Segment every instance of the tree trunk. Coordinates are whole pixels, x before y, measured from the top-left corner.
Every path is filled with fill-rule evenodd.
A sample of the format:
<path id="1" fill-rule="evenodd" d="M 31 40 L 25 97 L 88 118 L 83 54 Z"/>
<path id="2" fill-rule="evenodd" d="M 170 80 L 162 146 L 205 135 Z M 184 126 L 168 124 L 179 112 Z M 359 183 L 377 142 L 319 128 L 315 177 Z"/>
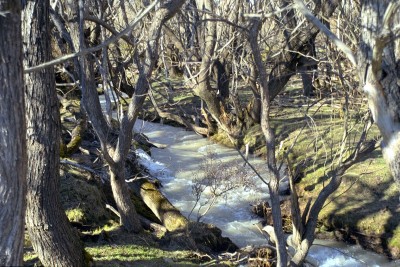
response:
<path id="1" fill-rule="evenodd" d="M 1 42 L 0 49 L 0 266 L 22 266 L 23 246 L 26 182 L 25 178 L 27 165 L 25 135 L 26 137 L 25 115 L 23 85 L 22 50 L 21 29 L 21 7 L 19 1 L 4 0 L 0 0 L 0 38 Z"/>
<path id="2" fill-rule="evenodd" d="M 44 266 L 84 266 L 84 249 L 77 232 L 72 228 L 60 203 L 59 190 L 60 185 L 59 170 L 60 122 L 59 105 L 55 87 L 55 78 L 53 69 L 49 68 L 38 72 L 25 75 L 26 81 L 25 92 L 26 100 L 27 120 L 28 164 L 28 170 L 27 179 L 28 185 L 26 222 L 31 241 L 35 251 Z M 29 1 L 25 7 L 23 21 L 25 52 L 25 66 L 32 66 L 49 61 L 51 52 L 49 18 L 49 0 L 43 1 Z"/>
<path id="3" fill-rule="evenodd" d="M 194 94 L 200 97 L 207 104 L 208 110 L 213 118 L 217 121 L 220 127 L 225 125 L 224 120 L 227 116 L 224 110 L 223 106 L 218 98 L 216 91 L 211 86 L 211 81 L 210 83 L 211 75 L 210 70 L 213 64 L 213 58 L 216 42 L 216 23 L 211 21 L 212 22 L 206 22 L 204 27 L 202 29 L 202 35 L 204 42 L 203 49 L 202 61 L 199 72 L 197 83 L 193 90 Z M 213 1 L 209 0 L 205 0 L 203 1 L 196 1 L 197 7 L 201 10 L 205 10 L 203 19 L 206 20 L 213 17 L 209 13 L 214 11 L 214 5 Z M 213 129 L 210 129 L 211 134 Z M 212 125 L 211 128 L 215 128 Z"/>
<path id="4" fill-rule="evenodd" d="M 149 88 L 148 80 L 151 76 L 155 66 L 156 61 L 158 57 L 158 44 L 161 32 L 162 25 L 173 16 L 180 9 L 184 2 L 184 0 L 168 1 L 160 7 L 154 15 L 151 25 L 145 40 L 146 44 L 146 50 L 144 64 L 140 66 L 141 71 L 139 76 L 131 102 L 126 113 L 122 115 L 120 130 L 116 147 L 114 151 L 112 151 L 112 159 L 107 159 L 108 162 L 116 166 L 111 166 L 111 175 L 114 179 L 119 190 L 113 191 L 115 193 L 124 193 L 128 194 L 127 186 L 125 180 L 125 175 L 123 174 L 125 161 L 132 141 L 132 129 L 140 110 L 142 109 L 144 101 L 147 96 Z M 133 203 L 132 204 L 132 210 L 129 206 L 123 207 L 118 206 L 118 199 L 128 201 L 129 195 L 123 196 L 117 196 L 114 194 L 121 217 L 121 221 L 124 217 L 123 212 L 128 211 L 133 211 L 129 216 L 135 215 Z M 95 126 L 96 133 L 102 130 Z M 130 224 L 133 220 L 139 222 L 139 220 L 131 218 L 134 219 L 126 223 Z M 140 222 L 139 224 L 135 227 L 140 227 Z"/>
<path id="5" fill-rule="evenodd" d="M 268 184 L 272 209 L 272 214 L 274 227 L 274 231 L 276 239 L 277 259 L 277 266 L 282 267 L 287 266 L 287 256 L 285 240 L 282 225 L 282 217 L 280 207 L 279 185 L 280 177 L 276 164 L 275 149 L 275 138 L 269 117 L 270 109 L 270 91 L 268 85 L 266 70 L 257 41 L 257 38 L 262 25 L 261 20 L 253 20 L 248 37 L 253 55 L 253 59 L 257 68 L 260 77 L 261 109 L 261 128 L 266 141 L 266 148 L 267 150 L 266 161 L 268 173 L 270 177 L 270 181 Z"/>
<path id="6" fill-rule="evenodd" d="M 396 182 L 400 187 L 400 84 L 398 79 L 400 70 L 400 39 L 395 37 L 398 32 L 393 32 L 393 29 L 400 26 L 399 6 L 398 1 L 380 0 L 365 0 L 362 5 L 361 26 L 361 44 L 359 54 L 359 71 L 360 81 L 363 82 L 363 89 L 368 98 L 369 105 L 373 118 L 377 125 L 383 137 L 382 146 L 383 155 L 387 163 Z M 397 10 L 394 8 L 387 12 L 389 4 L 397 4 Z"/>
<path id="7" fill-rule="evenodd" d="M 285 42 L 285 48 L 276 62 L 269 75 L 268 87 L 270 91 L 270 99 L 272 100 L 283 90 L 290 79 L 297 71 L 297 67 L 302 59 L 298 54 L 308 54 L 311 48 L 309 44 L 310 40 L 314 40 L 316 36 L 319 32 L 319 28 L 310 23 L 302 32 L 301 34 L 297 34 L 293 36 L 288 32 L 286 37 L 288 42 Z M 339 0 L 330 0 L 328 1 L 317 1 L 315 9 L 320 11 L 321 16 L 330 18 L 338 5 Z M 293 28 L 297 27 L 297 22 L 293 14 L 286 22 Z M 287 5 L 289 1 L 283 0 L 282 5 Z M 297 51 L 297 53 L 290 52 L 292 51 Z"/>
<path id="8" fill-rule="evenodd" d="M 142 230 L 141 224 L 135 208 L 131 198 L 130 197 L 130 193 L 127 186 L 124 174 L 125 170 L 123 166 L 117 170 L 110 168 L 111 180 L 111 186 L 113 194 L 118 210 L 120 214 L 120 223 L 126 230 L 137 233 Z"/>
<path id="9" fill-rule="evenodd" d="M 156 187 L 153 183 L 150 182 L 145 179 L 141 179 L 129 184 L 136 195 L 142 197 L 143 201 L 151 210 L 163 224 L 167 229 L 168 231 L 172 231 L 182 229 L 188 225 L 188 221 L 168 200 Z"/>

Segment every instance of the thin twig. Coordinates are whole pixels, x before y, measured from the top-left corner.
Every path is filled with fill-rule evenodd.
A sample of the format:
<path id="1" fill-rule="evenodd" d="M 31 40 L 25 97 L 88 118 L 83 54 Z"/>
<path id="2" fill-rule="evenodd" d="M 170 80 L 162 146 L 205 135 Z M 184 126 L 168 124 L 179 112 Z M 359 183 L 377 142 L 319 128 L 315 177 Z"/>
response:
<path id="1" fill-rule="evenodd" d="M 357 61 L 355 56 L 350 48 L 344 43 L 333 33 L 317 18 L 312 14 L 312 13 L 306 6 L 302 0 L 293 0 L 295 4 L 295 8 L 301 13 L 313 24 L 317 27 L 336 45 L 347 57 L 353 65 L 353 66 L 357 66 Z"/>
<path id="2" fill-rule="evenodd" d="M 117 41 L 125 35 L 129 33 L 152 9 L 155 6 L 161 1 L 159 0 L 155 0 L 155 1 L 138 14 L 133 22 L 126 28 L 118 34 L 111 37 L 99 45 L 70 54 L 62 56 L 58 58 L 44 63 L 39 65 L 26 68 L 24 71 L 25 74 L 41 70 L 48 67 L 65 62 L 66 61 L 74 58 L 79 56 L 83 56 L 97 51 L 102 49 Z"/>

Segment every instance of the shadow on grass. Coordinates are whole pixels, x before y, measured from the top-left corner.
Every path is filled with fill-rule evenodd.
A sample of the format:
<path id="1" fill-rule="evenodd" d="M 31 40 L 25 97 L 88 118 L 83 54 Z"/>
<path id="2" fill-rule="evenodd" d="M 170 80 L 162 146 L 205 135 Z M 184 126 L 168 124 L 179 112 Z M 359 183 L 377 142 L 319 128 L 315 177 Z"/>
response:
<path id="1" fill-rule="evenodd" d="M 161 267 L 159 266 L 168 267 L 175 267 L 198 266 L 198 264 L 190 263 L 185 263 L 173 261 L 172 259 L 166 258 L 154 258 L 156 259 L 142 260 L 137 260 L 133 261 L 127 260 L 97 260 L 94 264 L 93 266 L 104 266 L 125 267 L 144 267 L 142 266 L 151 267 Z"/>
<path id="2" fill-rule="evenodd" d="M 304 187 L 304 190 L 309 191 L 315 190 L 314 189 L 318 186 L 316 185 L 322 184 L 326 182 L 331 178 L 329 170 L 326 174 L 327 175 L 322 175 L 317 178 L 314 183 L 311 184 Z M 373 152 L 366 154 L 362 155 L 358 160 L 353 163 L 353 165 L 355 165 L 366 160 L 370 160 L 377 159 L 381 158 L 381 152 L 377 150 L 374 150 Z M 333 162 L 331 161 L 321 163 L 317 164 L 312 168 L 309 168 L 308 170 L 304 172 L 304 176 L 306 176 L 311 173 L 312 173 L 316 170 L 324 168 L 326 166 L 328 166 Z M 308 166 L 304 165 L 303 168 L 304 168 Z"/>
<path id="3" fill-rule="evenodd" d="M 400 257 L 399 247 L 390 245 L 390 240 L 393 238 L 399 241 L 400 235 L 395 232 L 396 227 L 398 227 L 400 222 L 400 208 L 398 194 L 384 194 L 395 185 L 392 178 L 384 182 L 368 183 L 361 181 L 357 181 L 357 188 L 348 192 L 337 198 L 331 201 L 336 206 L 330 213 L 324 222 L 327 227 L 335 230 L 334 232 L 336 239 L 358 244 L 364 248 L 369 249 L 384 255 L 391 259 L 396 259 Z"/>

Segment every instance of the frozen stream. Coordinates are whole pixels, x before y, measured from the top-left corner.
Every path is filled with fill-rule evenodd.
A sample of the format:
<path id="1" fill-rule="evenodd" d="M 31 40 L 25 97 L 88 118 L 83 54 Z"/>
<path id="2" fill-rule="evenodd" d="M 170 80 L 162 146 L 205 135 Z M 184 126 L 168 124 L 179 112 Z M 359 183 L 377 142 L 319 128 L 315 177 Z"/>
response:
<path id="1" fill-rule="evenodd" d="M 195 204 L 195 198 L 192 193 L 193 178 L 201 172 L 201 163 L 207 151 L 216 152 L 221 160 L 234 162 L 240 158 L 236 151 L 213 143 L 189 131 L 179 128 L 141 121 L 139 120 L 135 125 L 135 131 L 145 133 L 153 142 L 166 144 L 168 148 L 162 149 L 152 148 L 152 158 L 148 157 L 144 152 L 140 152 L 141 164 L 147 167 L 152 174 L 159 178 L 163 185 L 162 190 L 166 197 L 187 217 Z M 260 219 L 255 217 L 250 211 L 250 205 L 260 199 L 266 199 L 268 195 L 266 186 L 256 178 L 254 178 L 257 183 L 257 187 L 250 190 L 240 188 L 230 192 L 226 200 L 221 199 L 202 219 L 202 221 L 215 224 L 223 231 L 223 235 L 227 236 L 240 247 L 265 244 L 266 240 L 256 226 Z M 363 250 L 360 246 L 351 246 L 340 242 L 316 240 L 309 254 L 313 258 L 322 266 L 399 266 L 400 262 L 389 263 L 384 256 Z M 250 160 L 253 164 L 262 163 L 260 159 L 254 158 Z M 195 212 L 191 214 L 191 219 L 197 219 Z"/>

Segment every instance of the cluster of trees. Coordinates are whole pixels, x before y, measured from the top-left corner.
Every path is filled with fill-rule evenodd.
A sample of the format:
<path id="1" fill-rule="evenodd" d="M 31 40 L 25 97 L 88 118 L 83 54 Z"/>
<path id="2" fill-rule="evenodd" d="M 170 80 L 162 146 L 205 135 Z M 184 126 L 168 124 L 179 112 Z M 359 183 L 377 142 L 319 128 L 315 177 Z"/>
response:
<path id="1" fill-rule="evenodd" d="M 26 209 L 26 225 L 35 250 L 44 266 L 85 266 L 85 257 L 82 243 L 69 225 L 58 198 L 59 178 L 60 120 L 54 66 L 58 66 L 57 78 L 66 83 L 79 84 L 81 99 L 80 126 L 91 123 L 101 144 L 102 156 L 109 166 L 111 186 L 123 227 L 128 231 L 138 232 L 142 230 L 125 182 L 125 162 L 131 143 L 133 125 L 151 88 L 150 83 L 155 69 L 160 68 L 166 77 L 181 76 L 205 104 L 199 111 L 199 122 L 161 110 L 158 115 L 174 120 L 203 135 L 211 135 L 223 131 L 237 148 L 243 145 L 243 133 L 255 124 L 260 124 L 266 141 L 267 151 L 266 164 L 271 177 L 268 183 L 271 197 L 278 266 L 301 265 L 313 240 L 318 214 L 327 198 L 340 185 L 340 177 L 358 156 L 359 145 L 348 158 L 341 158 L 330 175 L 330 181 L 316 200 L 300 213 L 295 187 L 291 181 L 294 233 L 292 243 L 295 251 L 289 261 L 282 225 L 282 218 L 279 206 L 279 184 L 280 178 L 275 155 L 275 136 L 270 120 L 271 101 L 283 90 L 292 76 L 301 73 L 306 97 L 315 94 L 317 66 L 333 54 L 337 61 L 329 61 L 327 68 L 334 63 L 338 70 L 353 68 L 360 78 L 347 77 L 342 70 L 336 74 L 344 87 L 354 89 L 358 83 L 368 98 L 372 116 L 382 134 L 383 152 L 396 181 L 400 183 L 399 116 L 400 26 L 399 3 L 393 0 L 340 1 L 336 0 L 310 1 L 307 6 L 300 0 L 248 1 L 229 0 L 223 1 L 202 0 L 140 1 L 103 1 L 97 0 L 25 1 L 0 0 L 0 138 L 0 265 L 20 265 L 24 231 L 24 218 Z M 106 87 L 127 93 L 131 99 L 128 108 L 120 111 L 117 126 L 111 121 L 111 104 L 104 113 L 98 99 L 97 86 L 98 80 Z M 241 98 L 239 85 L 244 83 L 250 87 L 253 96 L 245 99 Z M 321 32 L 327 36 L 327 50 L 316 50 L 316 39 L 322 38 Z M 331 32 L 335 28 L 340 38 Z"/>

